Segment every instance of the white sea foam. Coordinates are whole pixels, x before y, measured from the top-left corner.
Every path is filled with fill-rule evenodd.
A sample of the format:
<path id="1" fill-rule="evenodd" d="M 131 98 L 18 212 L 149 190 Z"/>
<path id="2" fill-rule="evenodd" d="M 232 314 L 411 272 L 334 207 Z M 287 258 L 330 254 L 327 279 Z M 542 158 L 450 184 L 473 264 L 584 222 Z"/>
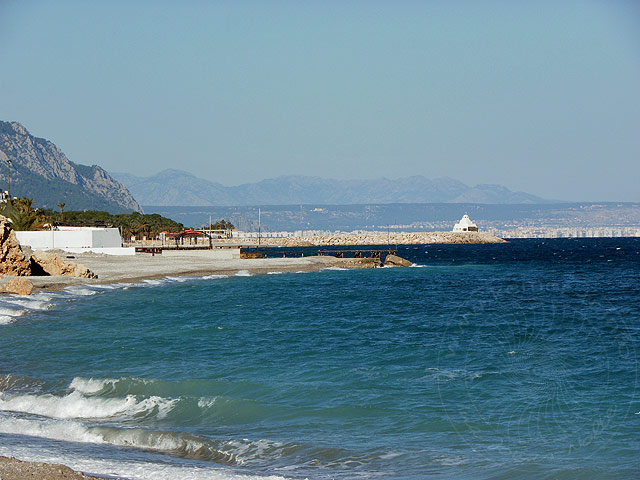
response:
<path id="1" fill-rule="evenodd" d="M 210 275 L 206 275 L 202 277 L 203 280 L 220 279 L 224 278 L 228 278 L 228 275 L 212 274 Z"/>
<path id="2" fill-rule="evenodd" d="M 2 303 L 6 305 L 8 304 L 11 306 L 15 305 L 30 310 L 47 310 L 53 307 L 53 304 L 49 300 L 41 299 L 36 298 L 38 297 L 26 298 L 20 298 L 16 296 L 10 296 L 3 299 Z"/>
<path id="3" fill-rule="evenodd" d="M 69 394 L 61 397 L 48 394 L 42 395 L 18 395 L 14 396 L 0 393 L 0 410 L 3 410 L 35 414 L 52 418 L 65 419 L 71 419 L 76 418 L 83 419 L 135 417 L 154 414 L 157 418 L 164 418 L 173 407 L 177 400 L 153 396 L 139 400 L 133 395 L 128 395 L 123 398 L 105 398 L 87 397 L 78 391 L 74 391 Z"/>
<path id="4" fill-rule="evenodd" d="M 81 393 L 86 394 L 93 394 L 97 393 L 101 391 L 108 385 L 113 385 L 119 380 L 115 379 L 96 379 L 90 378 L 88 379 L 80 377 L 75 377 L 70 384 L 69 388 L 73 389 Z"/>
<path id="5" fill-rule="evenodd" d="M 15 321 L 15 317 L 11 316 L 4 315 L 0 315 L 0 325 L 5 325 L 11 323 L 12 323 Z"/>
<path id="6" fill-rule="evenodd" d="M 188 276 L 179 277 L 173 276 L 168 276 L 167 275 L 166 280 L 173 282 L 182 283 L 198 279 L 198 277 Z"/>
<path id="7" fill-rule="evenodd" d="M 235 275 L 235 276 L 242 277 L 247 277 L 252 276 L 250 272 L 247 270 L 239 270 Z"/>
<path id="8" fill-rule="evenodd" d="M 120 458 L 110 455 L 102 458 L 94 453 L 90 455 L 67 448 L 65 443 L 40 441 L 34 446 L 31 442 L 9 443 L 0 443 L 0 455 L 18 457 L 26 461 L 41 461 L 54 464 L 62 463 L 76 470 L 111 477 L 116 476 L 139 480 L 173 480 L 178 478 L 182 480 L 285 480 L 280 476 L 269 476 L 242 474 L 217 464 L 192 466 L 183 463 L 173 464 L 163 458 L 159 460 L 143 453 L 133 458 Z M 197 438 L 185 438 L 178 440 L 169 433 L 157 432 L 145 432 L 139 429 L 129 431 L 86 427 L 79 422 L 68 420 L 36 420 L 0 417 L 0 432 L 7 434 L 25 435 L 67 442 L 120 445 L 148 450 L 162 451 L 164 447 L 171 451 L 198 452 L 198 448 L 201 444 Z M 220 457 L 233 456 L 230 452 L 220 451 Z"/>
<path id="9" fill-rule="evenodd" d="M 236 440 L 229 440 L 225 442 L 225 450 L 229 450 L 233 451 L 236 463 L 240 465 L 244 464 L 252 460 L 268 457 L 280 456 L 279 451 L 286 445 L 282 443 L 270 440 L 263 439 L 252 441 L 244 438 L 242 441 Z"/>
<path id="10" fill-rule="evenodd" d="M 337 267 L 327 267 L 322 270 L 337 271 L 345 271 L 349 270 L 347 268 Z"/>
<path id="11" fill-rule="evenodd" d="M 286 272 L 278 271 L 271 271 L 266 273 L 269 275 L 276 275 L 285 273 Z"/>
<path id="12" fill-rule="evenodd" d="M 70 286 L 65 289 L 65 290 L 70 293 L 74 295 L 83 296 L 90 296 L 94 295 L 98 293 L 95 289 L 86 287 L 78 286 Z"/>
<path id="13" fill-rule="evenodd" d="M 92 288 L 100 290 L 112 290 L 118 288 L 117 285 L 118 284 L 95 284 L 97 285 L 92 285 Z"/>
<path id="14" fill-rule="evenodd" d="M 0 432 L 7 434 L 14 434 L 27 435 L 52 439 L 56 440 L 73 441 L 89 443 L 102 443 L 102 438 L 100 435 L 92 434 L 87 427 L 76 421 L 64 420 L 33 420 L 22 418 L 8 417 L 0 418 Z"/>
<path id="15" fill-rule="evenodd" d="M 20 316 L 26 313 L 28 311 L 25 309 L 15 309 L 3 307 L 0 307 L 0 315 L 4 316 L 8 316 L 15 317 Z"/>
<path id="16" fill-rule="evenodd" d="M 209 398 L 204 398 L 204 397 L 199 399 L 197 404 L 199 408 L 203 409 L 210 408 L 216 403 L 217 399 L 217 397 Z"/>

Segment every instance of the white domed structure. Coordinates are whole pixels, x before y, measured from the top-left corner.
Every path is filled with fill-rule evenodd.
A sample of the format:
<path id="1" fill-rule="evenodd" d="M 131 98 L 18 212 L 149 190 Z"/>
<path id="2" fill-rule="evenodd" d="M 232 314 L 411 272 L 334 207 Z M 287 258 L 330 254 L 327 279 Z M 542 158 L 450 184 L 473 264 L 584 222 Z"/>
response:
<path id="1" fill-rule="evenodd" d="M 478 230 L 477 225 L 471 221 L 468 215 L 464 214 L 460 221 L 454 225 L 453 232 L 468 232 L 473 231 L 477 232 Z"/>

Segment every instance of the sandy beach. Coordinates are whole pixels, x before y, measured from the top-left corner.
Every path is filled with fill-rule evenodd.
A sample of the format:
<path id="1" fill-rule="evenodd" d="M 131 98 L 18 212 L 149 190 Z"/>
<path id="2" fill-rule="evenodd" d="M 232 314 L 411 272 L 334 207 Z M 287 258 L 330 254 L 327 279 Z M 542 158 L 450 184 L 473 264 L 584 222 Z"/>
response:
<path id="1" fill-rule="evenodd" d="M 23 480 L 27 478 L 31 478 L 39 480 L 103 480 L 108 477 L 98 477 L 87 475 L 60 464 L 50 464 L 38 462 L 26 462 L 13 458 L 0 456 L 0 479 L 5 480 Z M 109 477 L 116 479 L 117 477 Z"/>

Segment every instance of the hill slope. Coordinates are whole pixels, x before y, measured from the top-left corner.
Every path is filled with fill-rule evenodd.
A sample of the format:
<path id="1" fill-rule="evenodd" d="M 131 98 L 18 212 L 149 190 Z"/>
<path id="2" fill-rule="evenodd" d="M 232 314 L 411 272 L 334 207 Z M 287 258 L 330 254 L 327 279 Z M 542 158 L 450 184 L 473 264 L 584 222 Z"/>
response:
<path id="1" fill-rule="evenodd" d="M 425 203 L 481 203 L 496 204 L 519 203 L 548 203 L 544 199 L 522 192 L 514 192 L 500 185 L 478 185 L 472 188 L 457 180 L 446 177 L 434 179 L 418 176 L 395 179 L 380 178 L 371 180 L 339 180 L 302 176 L 285 176 L 229 187 L 202 179 L 184 171 L 171 169 L 149 177 L 138 177 L 130 174 L 111 172 L 112 176 L 125 184 L 143 205 L 170 206 L 235 206 L 258 205 L 325 204 L 341 205 L 354 204 Z"/>
<path id="2" fill-rule="evenodd" d="M 32 198 L 37 207 L 56 208 L 57 203 L 64 202 L 68 210 L 82 210 L 87 209 L 104 210 L 114 213 L 136 211 L 141 211 L 141 207 L 124 185 L 114 179 L 103 169 L 97 165 L 89 166 L 72 163 L 57 146 L 48 140 L 32 136 L 25 127 L 16 122 L 0 122 L 0 183 L 3 191 L 7 186 L 7 159 L 11 161 L 11 196 L 24 196 Z"/>

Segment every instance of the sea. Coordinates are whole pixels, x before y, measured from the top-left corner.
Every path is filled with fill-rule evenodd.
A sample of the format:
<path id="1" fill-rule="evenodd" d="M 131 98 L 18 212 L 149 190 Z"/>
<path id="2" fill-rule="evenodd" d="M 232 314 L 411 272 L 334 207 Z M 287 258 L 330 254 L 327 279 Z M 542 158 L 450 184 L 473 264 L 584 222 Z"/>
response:
<path id="1" fill-rule="evenodd" d="M 398 246 L 398 254 L 414 263 L 413 267 L 358 270 L 327 269 L 320 272 L 253 275 L 246 271 L 230 276 L 176 277 L 132 283 L 70 287 L 62 292 L 0 297 L 0 455 L 64 464 L 87 473 L 139 479 L 640 479 L 640 238 L 578 239 L 517 239 L 504 244 Z M 312 254 L 312 249 L 297 249 L 288 254 Z"/>

